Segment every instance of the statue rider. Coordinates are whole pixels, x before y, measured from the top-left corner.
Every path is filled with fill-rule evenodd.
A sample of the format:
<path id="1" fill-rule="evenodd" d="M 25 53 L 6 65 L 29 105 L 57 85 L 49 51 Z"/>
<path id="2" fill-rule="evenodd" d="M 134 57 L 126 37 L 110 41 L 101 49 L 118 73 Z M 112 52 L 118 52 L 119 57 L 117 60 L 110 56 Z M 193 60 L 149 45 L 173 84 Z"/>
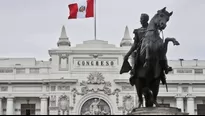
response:
<path id="1" fill-rule="evenodd" d="M 134 76 L 135 74 L 135 70 L 139 60 L 137 59 L 139 59 L 141 44 L 144 37 L 146 33 L 147 27 L 148 27 L 149 15 L 144 13 L 142 13 L 140 19 L 140 20 L 142 27 L 134 30 L 134 35 L 135 35 L 133 39 L 134 39 L 134 43 L 128 53 L 125 55 L 124 60 L 128 60 L 129 57 L 132 53 L 132 62 L 133 62 L 132 66 L 133 66 L 131 71 L 130 72 L 131 77 L 130 78 L 129 80 L 131 85 L 134 86 L 135 80 Z M 167 60 L 165 60 L 163 64 L 165 66 L 162 66 L 165 71 L 166 75 L 169 71 L 172 71 L 172 68 L 168 66 Z M 162 81 L 164 84 L 166 82 L 163 82 L 163 81 L 167 81 L 164 79 Z M 165 78 L 165 76 L 163 77 Z"/>

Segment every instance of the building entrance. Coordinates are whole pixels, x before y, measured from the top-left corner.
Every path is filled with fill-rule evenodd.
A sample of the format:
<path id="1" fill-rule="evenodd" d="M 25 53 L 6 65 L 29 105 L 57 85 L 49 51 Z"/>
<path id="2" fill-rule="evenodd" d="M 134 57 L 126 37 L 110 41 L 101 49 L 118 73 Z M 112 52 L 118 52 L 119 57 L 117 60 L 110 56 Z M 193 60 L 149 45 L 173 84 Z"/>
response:
<path id="1" fill-rule="evenodd" d="M 197 107 L 197 111 L 198 115 L 205 115 L 205 104 L 198 104 Z"/>
<path id="2" fill-rule="evenodd" d="M 21 104 L 21 115 L 35 115 L 35 104 Z"/>

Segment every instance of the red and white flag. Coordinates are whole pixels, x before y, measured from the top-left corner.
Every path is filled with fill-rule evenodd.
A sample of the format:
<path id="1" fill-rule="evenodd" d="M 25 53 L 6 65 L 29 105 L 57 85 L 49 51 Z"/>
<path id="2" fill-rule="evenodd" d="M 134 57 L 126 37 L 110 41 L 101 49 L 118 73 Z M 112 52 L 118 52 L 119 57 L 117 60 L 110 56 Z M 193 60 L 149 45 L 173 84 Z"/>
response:
<path id="1" fill-rule="evenodd" d="M 84 18 L 94 17 L 94 0 L 78 0 L 78 2 L 71 4 L 68 5 L 70 13 L 68 17 L 68 19 L 71 19 Z"/>

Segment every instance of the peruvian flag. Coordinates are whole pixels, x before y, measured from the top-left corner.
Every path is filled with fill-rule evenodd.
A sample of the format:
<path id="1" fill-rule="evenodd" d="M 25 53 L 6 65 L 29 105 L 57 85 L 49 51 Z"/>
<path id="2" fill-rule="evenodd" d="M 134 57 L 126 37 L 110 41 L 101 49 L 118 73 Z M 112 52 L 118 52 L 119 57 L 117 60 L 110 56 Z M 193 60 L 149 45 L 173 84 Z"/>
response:
<path id="1" fill-rule="evenodd" d="M 68 5 L 70 13 L 68 19 L 71 19 L 84 18 L 94 17 L 94 0 L 78 0 L 78 2 L 71 4 Z"/>

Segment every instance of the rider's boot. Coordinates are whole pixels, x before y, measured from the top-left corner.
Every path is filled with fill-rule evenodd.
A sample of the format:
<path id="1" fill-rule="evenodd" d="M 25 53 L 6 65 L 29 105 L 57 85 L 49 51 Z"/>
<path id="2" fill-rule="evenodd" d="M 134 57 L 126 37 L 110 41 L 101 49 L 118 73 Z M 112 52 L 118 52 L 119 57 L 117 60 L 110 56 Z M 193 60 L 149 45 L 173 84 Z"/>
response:
<path id="1" fill-rule="evenodd" d="M 129 81 L 132 86 L 134 86 L 135 82 L 134 74 L 134 70 L 132 69 L 130 73 L 131 77 L 130 75 Z"/>

